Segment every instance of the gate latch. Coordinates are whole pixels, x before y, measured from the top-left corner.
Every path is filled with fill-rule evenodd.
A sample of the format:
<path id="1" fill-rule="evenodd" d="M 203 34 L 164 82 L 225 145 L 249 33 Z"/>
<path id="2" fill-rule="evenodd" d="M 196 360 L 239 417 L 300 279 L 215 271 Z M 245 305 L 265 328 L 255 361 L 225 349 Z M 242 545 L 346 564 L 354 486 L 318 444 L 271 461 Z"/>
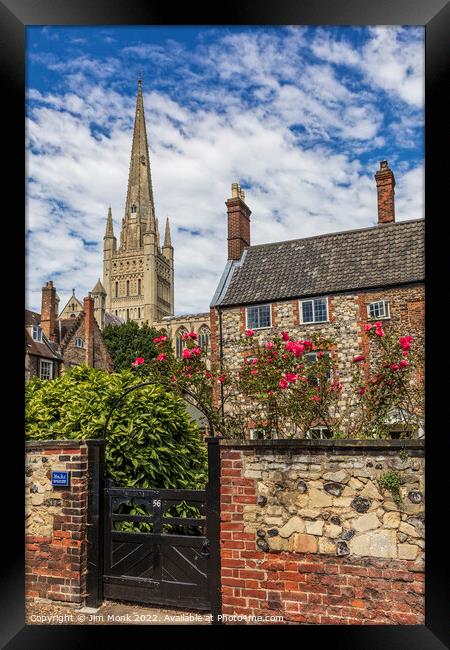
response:
<path id="1" fill-rule="evenodd" d="M 200 553 L 204 558 L 209 558 L 210 556 L 210 543 L 208 539 L 205 539 L 202 545 L 202 547 Z"/>

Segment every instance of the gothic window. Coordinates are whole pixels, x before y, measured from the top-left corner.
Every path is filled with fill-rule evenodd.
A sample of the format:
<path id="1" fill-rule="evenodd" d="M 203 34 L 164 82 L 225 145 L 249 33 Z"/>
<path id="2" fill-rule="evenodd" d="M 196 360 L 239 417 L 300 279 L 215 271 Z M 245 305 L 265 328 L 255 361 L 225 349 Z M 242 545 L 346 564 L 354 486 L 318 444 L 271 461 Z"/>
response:
<path id="1" fill-rule="evenodd" d="M 79 337 L 75 339 L 75 346 L 78 348 L 82 348 L 84 347 L 84 343 L 82 338 Z"/>
<path id="2" fill-rule="evenodd" d="M 126 295 L 129 296 L 130 294 L 130 282 L 128 279 L 126 282 Z"/>
<path id="3" fill-rule="evenodd" d="M 126 320 L 129 321 L 130 319 L 130 311 L 128 308 L 126 311 Z"/>
<path id="4" fill-rule="evenodd" d="M 176 338 L 176 357 L 181 358 L 183 350 L 186 347 L 187 343 L 184 339 L 183 341 L 183 334 L 187 334 L 187 330 L 183 327 L 178 330 Z"/>
<path id="5" fill-rule="evenodd" d="M 119 294 L 119 283 L 117 282 L 115 282 L 115 297 L 117 298 Z"/>
<path id="6" fill-rule="evenodd" d="M 142 308 L 138 307 L 138 319 L 142 318 L 141 317 L 141 309 Z"/>
<path id="7" fill-rule="evenodd" d="M 133 204 L 131 207 L 131 213 L 135 213 L 137 212 L 137 208 L 136 205 Z"/>
<path id="8" fill-rule="evenodd" d="M 198 336 L 199 347 L 208 352 L 209 348 L 210 340 L 210 331 L 208 327 L 206 326 L 202 326 L 199 331 Z"/>
<path id="9" fill-rule="evenodd" d="M 138 286 L 137 291 L 138 295 L 142 294 L 141 293 L 141 279 L 138 279 L 137 284 L 137 288 Z"/>
<path id="10" fill-rule="evenodd" d="M 115 310 L 115 316 L 118 316 L 118 310 Z"/>

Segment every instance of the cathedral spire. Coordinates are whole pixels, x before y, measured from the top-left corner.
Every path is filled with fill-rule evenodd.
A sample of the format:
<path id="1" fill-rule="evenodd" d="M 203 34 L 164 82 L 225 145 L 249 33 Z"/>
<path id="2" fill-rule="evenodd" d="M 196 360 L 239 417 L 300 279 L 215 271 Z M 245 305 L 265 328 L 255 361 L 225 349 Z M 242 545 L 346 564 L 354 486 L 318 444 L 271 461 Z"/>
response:
<path id="1" fill-rule="evenodd" d="M 154 212 L 154 204 L 152 187 L 148 146 L 142 90 L 142 82 L 139 78 L 135 114 L 132 146 L 130 163 L 125 214 L 126 221 L 132 220 L 145 225 L 149 218 L 153 222 L 155 217 Z"/>
<path id="2" fill-rule="evenodd" d="M 105 238 L 108 237 L 114 237 L 113 223 L 112 218 L 112 213 L 111 206 L 109 206 L 106 225 L 105 234 Z"/>
<path id="3" fill-rule="evenodd" d="M 171 239 L 170 227 L 169 222 L 169 218 L 167 217 L 166 221 L 165 230 L 164 247 L 170 247 L 172 246 Z"/>

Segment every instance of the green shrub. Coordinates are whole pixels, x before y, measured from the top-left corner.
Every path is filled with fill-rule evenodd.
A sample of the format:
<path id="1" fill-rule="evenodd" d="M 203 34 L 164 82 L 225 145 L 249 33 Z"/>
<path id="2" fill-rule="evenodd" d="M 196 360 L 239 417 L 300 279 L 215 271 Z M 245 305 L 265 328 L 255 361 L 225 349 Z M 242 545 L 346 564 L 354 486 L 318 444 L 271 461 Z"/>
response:
<path id="1" fill-rule="evenodd" d="M 121 487 L 202 489 L 206 482 L 207 461 L 205 448 L 196 425 L 185 411 L 182 400 L 158 385 L 150 385 L 130 392 L 119 404 L 113 413 L 108 426 L 105 465 L 105 475 Z M 111 374 L 84 366 L 77 366 L 64 373 L 61 377 L 51 381 L 32 379 L 26 386 L 26 439 L 77 439 L 102 438 L 105 421 L 113 403 L 127 388 L 141 383 L 142 379 L 130 370 Z"/>

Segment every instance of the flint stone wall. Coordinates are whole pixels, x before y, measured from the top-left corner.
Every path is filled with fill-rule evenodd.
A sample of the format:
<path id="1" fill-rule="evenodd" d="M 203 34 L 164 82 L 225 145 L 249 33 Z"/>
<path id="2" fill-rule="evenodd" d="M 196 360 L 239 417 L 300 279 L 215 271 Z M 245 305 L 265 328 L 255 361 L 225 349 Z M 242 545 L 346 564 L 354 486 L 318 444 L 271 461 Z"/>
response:
<path id="1" fill-rule="evenodd" d="M 221 441 L 221 532 L 224 611 L 228 613 L 236 607 L 254 613 L 270 608 L 281 609 L 288 620 L 303 620 L 307 622 L 360 622 L 363 609 L 367 620 L 376 623 L 419 623 L 423 621 L 424 517 L 424 449 L 422 441 L 282 441 Z M 388 474 L 400 481 L 400 500 L 378 482 Z M 328 576 L 332 565 L 338 574 L 334 586 L 325 580 L 317 591 L 317 581 Z M 250 587 L 245 583 L 250 565 L 254 569 Z M 379 580 L 372 596 L 368 590 L 373 579 Z M 397 591 L 395 603 L 389 603 L 390 592 Z M 305 568 L 305 563 L 314 563 L 314 573 Z M 277 565 L 273 581 L 269 576 Z M 272 608 L 271 601 L 279 604 Z"/>

